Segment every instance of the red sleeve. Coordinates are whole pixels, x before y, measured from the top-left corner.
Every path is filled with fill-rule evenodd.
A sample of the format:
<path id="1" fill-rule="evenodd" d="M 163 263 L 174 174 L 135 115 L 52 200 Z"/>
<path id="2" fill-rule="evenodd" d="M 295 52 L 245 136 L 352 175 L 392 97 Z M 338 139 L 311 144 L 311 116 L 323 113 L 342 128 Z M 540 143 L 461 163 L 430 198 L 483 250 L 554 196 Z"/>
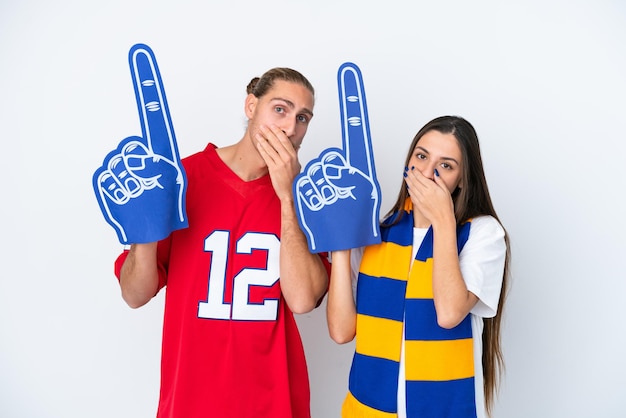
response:
<path id="1" fill-rule="evenodd" d="M 128 255 L 129 251 L 130 250 L 124 250 L 117 258 L 114 263 L 114 273 L 119 282 L 120 278 L 121 269 Z"/>

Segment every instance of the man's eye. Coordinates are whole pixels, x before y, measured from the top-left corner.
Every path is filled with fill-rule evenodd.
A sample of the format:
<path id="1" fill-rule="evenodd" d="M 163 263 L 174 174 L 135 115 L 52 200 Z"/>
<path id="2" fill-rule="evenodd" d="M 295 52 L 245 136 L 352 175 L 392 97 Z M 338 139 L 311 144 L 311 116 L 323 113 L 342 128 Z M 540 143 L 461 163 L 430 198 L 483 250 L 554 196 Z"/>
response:
<path id="1" fill-rule="evenodd" d="M 284 112 L 284 108 L 280 106 L 276 106 L 275 109 L 276 112 L 278 113 L 282 113 Z"/>
<path id="2" fill-rule="evenodd" d="M 302 123 L 306 123 L 310 120 L 309 119 L 307 116 L 303 115 L 299 115 L 298 117 L 298 121 Z"/>

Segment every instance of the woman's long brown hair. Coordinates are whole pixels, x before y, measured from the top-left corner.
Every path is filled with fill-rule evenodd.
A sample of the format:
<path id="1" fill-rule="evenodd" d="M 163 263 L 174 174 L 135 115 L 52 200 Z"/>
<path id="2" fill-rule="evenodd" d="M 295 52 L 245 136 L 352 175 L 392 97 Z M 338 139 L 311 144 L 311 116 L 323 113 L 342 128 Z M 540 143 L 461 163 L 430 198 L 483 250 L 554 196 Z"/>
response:
<path id="1" fill-rule="evenodd" d="M 481 215 L 490 215 L 501 223 L 492 204 L 484 172 L 478 138 L 475 130 L 469 122 L 459 116 L 443 116 L 434 119 L 425 125 L 415 136 L 409 148 L 409 152 L 404 163 L 407 167 L 418 142 L 425 133 L 435 130 L 441 133 L 454 135 L 461 149 L 463 161 L 463 172 L 460 186 L 452 194 L 457 224 Z M 483 318 L 484 327 L 482 338 L 483 345 L 482 360 L 485 406 L 487 413 L 491 414 L 501 378 L 505 368 L 501 342 L 501 321 L 508 288 L 508 281 L 510 257 L 509 237 L 505 229 L 506 252 L 502 286 L 496 315 L 492 318 Z M 392 224 L 397 223 L 402 216 L 405 202 L 409 195 L 403 180 L 398 197 L 394 205 L 384 218 L 387 218 L 398 211 L 398 215 Z"/>

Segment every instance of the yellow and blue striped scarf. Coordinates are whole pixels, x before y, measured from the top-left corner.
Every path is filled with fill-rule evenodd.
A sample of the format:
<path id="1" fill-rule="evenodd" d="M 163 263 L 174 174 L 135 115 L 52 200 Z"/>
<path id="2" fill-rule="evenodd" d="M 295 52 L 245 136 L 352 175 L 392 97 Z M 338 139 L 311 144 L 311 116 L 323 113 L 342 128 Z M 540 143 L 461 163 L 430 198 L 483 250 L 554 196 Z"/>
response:
<path id="1" fill-rule="evenodd" d="M 413 261 L 411 260 L 413 236 L 413 218 L 409 199 L 404 215 L 397 224 L 388 227 L 398 214 L 394 214 L 381 227 L 382 243 L 365 249 L 360 269 L 357 288 L 357 304 L 356 347 L 349 379 L 349 392 L 343 405 L 342 416 L 357 418 L 397 418 L 397 392 L 404 323 L 405 334 L 406 417 L 433 418 L 476 418 L 474 379 L 474 367 L 471 319 L 469 314 L 455 329 L 444 329 L 437 325 L 432 286 L 432 252 L 433 242 L 432 227 L 428 231 Z M 466 222 L 457 228 L 458 251 L 460 252 L 468 238 L 471 222 Z"/>

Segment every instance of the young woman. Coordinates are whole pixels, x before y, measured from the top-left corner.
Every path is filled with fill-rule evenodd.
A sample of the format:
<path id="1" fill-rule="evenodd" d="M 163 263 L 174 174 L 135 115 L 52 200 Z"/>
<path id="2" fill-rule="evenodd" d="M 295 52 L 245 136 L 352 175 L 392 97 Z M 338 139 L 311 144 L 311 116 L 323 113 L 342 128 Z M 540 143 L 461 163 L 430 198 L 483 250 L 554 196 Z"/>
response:
<path id="1" fill-rule="evenodd" d="M 405 162 L 404 179 L 396 202 L 381 224 L 382 243 L 364 248 L 334 252 L 327 308 L 330 337 L 339 344 L 356 339 L 356 349 L 349 377 L 349 391 L 342 408 L 342 417 L 487 417 L 491 410 L 503 364 L 500 342 L 500 325 L 506 287 L 509 253 L 508 237 L 494 210 L 484 174 L 477 135 L 471 124 L 459 116 L 443 116 L 428 122 L 413 139 Z"/>

